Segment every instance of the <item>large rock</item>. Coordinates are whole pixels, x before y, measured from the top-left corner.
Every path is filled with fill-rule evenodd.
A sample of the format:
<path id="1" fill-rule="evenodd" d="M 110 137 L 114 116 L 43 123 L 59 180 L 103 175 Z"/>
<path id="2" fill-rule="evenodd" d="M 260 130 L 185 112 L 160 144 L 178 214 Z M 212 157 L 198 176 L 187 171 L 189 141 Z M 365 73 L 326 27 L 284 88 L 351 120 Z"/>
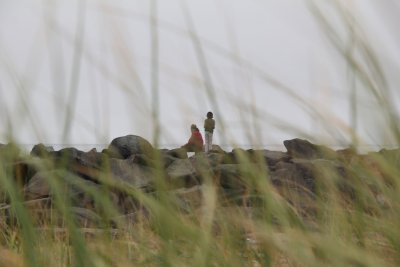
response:
<path id="1" fill-rule="evenodd" d="M 334 187 L 336 187 L 341 191 L 354 198 L 354 189 L 351 185 L 351 179 L 353 178 L 348 170 L 341 164 L 339 162 L 323 159 L 308 160 L 304 159 L 293 159 L 291 163 L 282 162 L 277 165 L 277 170 L 271 173 L 271 181 L 277 186 L 282 186 L 294 191 L 302 191 L 308 194 L 312 194 L 323 195 L 326 190 L 330 190 Z"/>
<path id="2" fill-rule="evenodd" d="M 121 182 L 127 185 L 148 190 L 151 190 L 154 177 L 153 177 L 155 172 L 152 168 L 144 166 L 138 164 L 133 162 L 135 157 L 130 158 L 125 160 L 111 158 L 109 161 L 110 174 L 112 179 L 117 182 Z"/>
<path id="3" fill-rule="evenodd" d="M 28 182 L 35 174 L 36 173 L 39 166 L 38 165 L 40 164 L 35 164 L 34 160 L 21 160 L 19 161 L 15 161 L 13 164 L 13 172 L 12 170 L 17 185 L 23 188 Z"/>
<path id="4" fill-rule="evenodd" d="M 54 152 L 54 148 L 51 146 L 45 146 L 44 144 L 40 143 L 41 144 L 36 144 L 32 149 L 30 153 L 31 157 L 32 156 L 43 158 L 48 157 L 50 154 L 50 152 Z"/>
<path id="5" fill-rule="evenodd" d="M 115 158 L 126 159 L 133 155 L 138 154 L 143 154 L 147 157 L 151 159 L 154 157 L 154 149 L 150 143 L 145 139 L 139 136 L 133 135 L 129 135 L 121 137 L 115 138 L 111 143 L 108 148 L 110 155 Z"/>
<path id="6" fill-rule="evenodd" d="M 209 153 L 198 153 L 189 158 L 189 160 L 196 171 L 198 179 L 202 184 L 204 182 L 202 181 L 210 182 L 213 180 L 214 174 L 214 169 L 221 163 L 224 156 L 225 155 L 217 153 L 211 152 Z"/>
<path id="7" fill-rule="evenodd" d="M 96 151 L 96 149 L 93 149 L 88 152 L 85 152 L 72 147 L 64 148 L 58 151 L 49 151 L 50 156 L 54 159 L 57 166 L 61 168 L 70 168 L 77 164 L 86 167 L 96 168 L 100 168 L 102 164 L 103 158 L 103 154 Z"/>
<path id="8" fill-rule="evenodd" d="M 124 190 L 120 188 L 129 189 L 140 189 L 145 192 L 150 192 L 154 191 L 154 187 L 155 175 L 158 175 L 155 169 L 135 163 L 135 157 L 133 156 L 125 160 L 111 158 L 109 161 L 109 173 L 108 177 L 115 186 L 113 186 L 111 191 L 115 193 L 115 195 L 112 199 L 114 204 L 118 209 L 119 212 L 125 214 L 138 211 L 142 206 L 137 198 Z"/>
<path id="9" fill-rule="evenodd" d="M 207 159 L 210 166 L 214 168 L 215 167 L 223 162 L 225 156 L 224 153 L 217 153 L 211 152 L 207 154 L 206 155 Z M 196 159 L 200 157 L 196 156 L 195 156 Z"/>
<path id="10" fill-rule="evenodd" d="M 252 187 L 256 184 L 253 183 L 256 177 L 261 179 L 264 177 L 263 173 L 267 169 L 261 170 L 259 164 L 251 163 L 243 163 L 239 164 L 221 164 L 214 168 L 215 176 L 219 184 L 223 189 L 231 191 L 235 193 L 239 193 L 243 192 L 248 188 Z"/>
<path id="11" fill-rule="evenodd" d="M 53 197 L 56 192 L 49 182 L 50 179 L 57 181 L 60 190 L 62 190 L 62 193 L 66 195 L 70 198 L 71 203 L 76 206 L 84 207 L 93 206 L 93 199 L 91 195 L 87 191 L 88 189 L 96 191 L 99 190 L 99 186 L 92 182 L 84 179 L 67 171 L 63 170 L 54 170 L 50 171 L 44 171 L 36 173 L 30 180 L 24 188 L 25 199 L 38 199 L 49 196 Z"/>
<path id="12" fill-rule="evenodd" d="M 244 191 L 245 185 L 245 178 L 240 172 L 240 170 L 238 164 L 221 164 L 215 168 L 216 176 L 218 180 L 219 185 L 223 188 L 230 190 L 232 189 L 235 190 Z"/>
<path id="13" fill-rule="evenodd" d="M 315 177 L 313 172 L 311 166 L 308 166 L 306 162 L 302 163 L 296 162 L 297 163 L 289 162 L 281 162 L 276 165 L 276 171 L 272 172 L 270 178 L 273 184 L 277 186 L 282 186 L 291 190 L 298 190 L 302 191 L 305 190 L 311 193 L 315 193 L 316 189 Z"/>
<path id="14" fill-rule="evenodd" d="M 169 178 L 171 183 L 175 186 L 178 187 L 182 186 L 185 187 L 190 187 L 196 185 L 200 183 L 199 179 L 197 178 L 197 174 L 196 170 L 189 159 L 177 159 L 172 163 L 170 164 L 166 170 L 166 173 Z"/>
<path id="15" fill-rule="evenodd" d="M 336 159 L 337 157 L 335 151 L 327 147 L 313 144 L 306 140 L 296 138 L 291 140 L 285 140 L 283 143 L 286 148 L 289 155 L 294 158 L 313 159 Z"/>
<path id="16" fill-rule="evenodd" d="M 301 214 L 315 214 L 316 210 L 316 203 L 315 199 L 316 195 L 316 179 L 313 171 L 311 169 L 296 163 L 282 161 L 276 164 L 276 170 L 271 173 L 270 178 L 273 185 L 282 197 Z"/>

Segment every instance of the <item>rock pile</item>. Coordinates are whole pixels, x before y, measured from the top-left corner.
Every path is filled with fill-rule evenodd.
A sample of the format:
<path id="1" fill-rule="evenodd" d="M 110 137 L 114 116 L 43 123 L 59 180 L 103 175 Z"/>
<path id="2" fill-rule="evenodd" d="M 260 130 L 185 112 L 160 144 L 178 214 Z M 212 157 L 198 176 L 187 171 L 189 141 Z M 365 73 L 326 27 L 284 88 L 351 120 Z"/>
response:
<path id="1" fill-rule="evenodd" d="M 97 223 L 101 217 L 102 199 L 110 200 L 116 211 L 116 217 L 129 216 L 139 209 L 143 209 L 140 199 L 140 194 L 156 194 L 161 189 L 176 196 L 183 210 L 199 207 L 202 202 L 202 184 L 211 183 L 218 187 L 220 199 L 229 205 L 256 205 L 257 191 L 264 192 L 258 186 L 264 184 L 272 185 L 271 190 L 276 190 L 302 214 L 313 214 L 315 207 L 315 200 L 324 197 L 326 187 L 335 187 L 343 198 L 353 202 L 357 197 L 357 190 L 361 183 L 370 189 L 378 204 L 386 205 L 370 176 L 390 184 L 392 178 L 379 163 L 382 158 L 399 166 L 400 160 L 400 150 L 387 150 L 361 155 L 350 149 L 336 151 L 324 146 L 313 144 L 305 140 L 297 139 L 283 141 L 288 152 L 264 150 L 249 150 L 237 149 L 227 152 L 215 145 L 209 154 L 199 153 L 191 157 L 179 149 L 156 149 L 146 140 L 140 136 L 130 135 L 113 139 L 108 148 L 100 152 L 94 149 L 86 152 L 73 148 L 65 148 L 57 151 L 40 143 L 34 147 L 29 156 L 22 157 L 13 144 L 0 145 L 0 155 L 6 177 L 11 178 L 19 188 L 26 204 L 32 206 L 43 218 L 45 211 L 51 209 L 56 201 L 67 201 L 71 204 L 72 210 L 84 225 Z M 9 201 L 8 194 L 3 193 L 4 208 Z M 368 172 L 354 172 L 356 168 L 368 169 Z M 5 193 L 8 188 L 0 188 Z"/>

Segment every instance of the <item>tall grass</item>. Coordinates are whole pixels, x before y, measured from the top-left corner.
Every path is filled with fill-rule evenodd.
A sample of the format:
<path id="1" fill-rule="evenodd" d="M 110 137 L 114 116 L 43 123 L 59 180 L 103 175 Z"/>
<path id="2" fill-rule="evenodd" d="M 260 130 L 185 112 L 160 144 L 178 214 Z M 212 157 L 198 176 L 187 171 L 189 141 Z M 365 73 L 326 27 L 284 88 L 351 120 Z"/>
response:
<path id="1" fill-rule="evenodd" d="M 110 167 L 106 163 L 96 175 L 100 185 L 96 186 L 82 181 L 58 166 L 57 171 L 50 160 L 37 162 L 33 157 L 19 154 L 19 149 L 15 148 L 1 155 L 0 170 L 0 184 L 2 203 L 0 207 L 0 266 L 214 266 L 400 266 L 400 200 L 399 183 L 400 171 L 397 158 L 392 161 L 377 155 L 372 162 L 356 161 L 349 165 L 349 181 L 354 191 L 351 199 L 340 191 L 336 183 L 340 179 L 330 166 L 323 166 L 318 171 L 320 179 L 316 193 L 302 194 L 290 188 L 275 188 L 270 181 L 270 175 L 262 158 L 251 159 L 239 152 L 240 172 L 244 178 L 245 193 L 228 195 L 220 189 L 212 174 L 208 170 L 207 162 L 200 159 L 202 184 L 198 187 L 201 203 L 190 202 L 183 206 L 179 194 L 166 180 L 159 154 L 154 164 L 155 174 L 155 192 L 148 193 L 109 179 Z M 362 25 L 358 25 L 350 10 L 336 2 L 330 1 L 336 14 L 346 26 L 353 38 L 349 52 L 348 43 L 343 42 L 334 24 L 324 16 L 320 5 L 310 4 L 314 15 L 360 85 L 357 89 L 369 94 L 380 104 L 381 109 L 377 110 L 387 121 L 387 129 L 398 143 L 400 139 L 397 113 L 388 93 L 386 78 L 378 56 L 362 37 Z M 18 183 L 12 179 L 15 175 L 13 165 L 22 158 L 42 171 L 52 171 L 52 175 L 47 176 L 47 181 L 54 195 L 54 200 L 49 208 L 45 198 L 34 202 L 25 201 Z M 155 146 L 164 133 L 160 127 L 159 66 L 158 50 L 160 45 L 158 35 L 157 0 L 151 0 L 151 56 L 152 119 Z M 188 30 L 187 38 L 192 42 L 200 68 L 205 90 L 220 123 L 218 127 L 224 127 L 224 118 L 218 110 L 220 105 L 215 96 L 217 89 L 213 84 L 204 49 L 209 48 L 197 33 L 185 0 L 181 4 Z M 322 117 L 319 111 L 285 83 L 275 79 L 259 68 L 217 47 L 218 54 L 241 64 L 264 82 L 286 93 L 287 97 L 301 104 L 312 116 Z M 74 111 L 82 52 L 84 27 L 82 6 L 80 6 L 73 68 L 71 74 L 68 108 L 65 119 L 64 140 L 68 138 Z M 69 183 L 92 197 L 97 216 L 96 223 L 82 227 L 71 193 L 65 190 Z M 115 191 L 133 199 L 138 205 L 133 221 L 121 215 L 110 196 Z M 354 148 L 359 142 L 357 131 L 357 123 L 354 118 L 349 126 Z M 355 97 L 349 100 L 354 114 L 357 110 Z M 263 115 L 257 110 L 253 110 L 255 118 Z M 128 85 L 121 85 L 122 89 L 135 90 Z M 286 124 L 280 127 L 298 132 Z M 355 83 L 351 82 L 349 90 L 354 90 Z M 356 57 L 352 51 L 357 51 Z M 380 201 L 376 200 L 377 193 Z"/>

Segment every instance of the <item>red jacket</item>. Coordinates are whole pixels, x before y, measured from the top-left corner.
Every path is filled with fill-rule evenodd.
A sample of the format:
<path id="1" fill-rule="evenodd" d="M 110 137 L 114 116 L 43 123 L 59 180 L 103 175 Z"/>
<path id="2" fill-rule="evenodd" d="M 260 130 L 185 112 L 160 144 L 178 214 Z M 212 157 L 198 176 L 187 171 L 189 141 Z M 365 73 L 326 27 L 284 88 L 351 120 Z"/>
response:
<path id="1" fill-rule="evenodd" d="M 200 131 L 194 131 L 191 136 L 188 142 L 189 145 L 194 145 L 200 149 L 204 148 L 203 147 L 203 139 L 201 134 Z"/>

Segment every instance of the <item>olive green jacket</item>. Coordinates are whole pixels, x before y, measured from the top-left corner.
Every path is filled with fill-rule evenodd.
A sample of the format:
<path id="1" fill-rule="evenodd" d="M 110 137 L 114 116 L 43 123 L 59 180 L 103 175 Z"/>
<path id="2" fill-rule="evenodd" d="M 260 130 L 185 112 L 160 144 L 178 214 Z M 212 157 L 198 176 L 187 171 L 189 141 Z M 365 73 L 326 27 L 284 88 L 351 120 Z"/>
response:
<path id="1" fill-rule="evenodd" d="M 205 131 L 213 133 L 213 131 L 215 127 L 215 120 L 210 118 L 206 118 L 208 119 L 205 119 L 204 123 L 204 127 Z"/>

